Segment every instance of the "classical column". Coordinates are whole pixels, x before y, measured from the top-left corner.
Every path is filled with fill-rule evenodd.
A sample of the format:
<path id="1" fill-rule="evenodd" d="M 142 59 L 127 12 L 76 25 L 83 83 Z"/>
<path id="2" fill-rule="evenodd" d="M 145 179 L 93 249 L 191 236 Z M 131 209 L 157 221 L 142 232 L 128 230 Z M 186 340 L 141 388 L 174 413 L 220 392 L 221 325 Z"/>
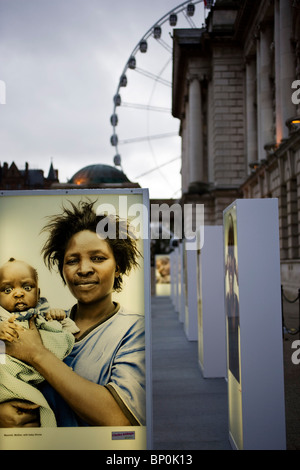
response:
<path id="1" fill-rule="evenodd" d="M 182 155 L 181 170 L 182 192 L 183 194 L 188 192 L 189 180 L 189 169 L 188 146 L 188 137 L 187 133 L 188 125 L 189 124 L 186 118 L 187 117 L 182 117 L 181 124 L 181 138 L 182 136 L 181 143 L 182 148 L 181 153 Z M 188 117 L 188 102 L 187 104 L 187 109 L 186 107 L 187 115 Z"/>
<path id="2" fill-rule="evenodd" d="M 247 157 L 248 171 L 250 172 L 249 164 L 250 165 L 258 161 L 257 148 L 257 120 L 256 109 L 255 105 L 256 99 L 255 92 L 256 94 L 256 64 L 254 58 L 248 58 L 246 62 L 246 106 L 247 128 Z"/>
<path id="3" fill-rule="evenodd" d="M 290 0 L 280 0 L 279 14 L 280 28 L 280 82 L 279 84 L 281 96 L 281 106 L 283 130 L 283 138 L 287 138 L 289 134 L 289 131 L 286 125 L 286 121 L 294 116 L 296 112 L 296 108 L 291 99 L 291 86 L 295 78 L 296 71 L 295 70 L 294 55 L 291 42 L 292 36 L 293 26 L 292 9 Z"/>
<path id="4" fill-rule="evenodd" d="M 281 71 L 280 60 L 280 0 L 275 0 L 274 11 L 275 15 L 274 20 L 274 31 L 275 53 L 275 78 L 276 88 L 275 97 L 276 119 L 276 143 L 279 145 L 283 137 L 283 129 L 284 125 L 282 117 L 281 100 L 281 87 L 279 86 L 280 82 Z"/>
<path id="5" fill-rule="evenodd" d="M 257 147 L 258 161 L 263 160 L 264 156 L 262 141 L 261 117 L 261 57 L 260 44 L 260 40 L 258 37 L 256 44 L 256 61 L 257 87 L 256 91 L 257 95 Z"/>
<path id="6" fill-rule="evenodd" d="M 270 79 L 271 61 L 271 44 L 273 40 L 273 30 L 270 24 L 266 24 L 261 27 L 259 47 L 260 45 L 260 109 L 261 119 L 260 126 L 261 124 L 260 158 L 266 158 L 264 149 L 265 145 L 273 144 L 275 139 L 274 132 L 273 109 L 273 99 Z"/>
<path id="7" fill-rule="evenodd" d="M 188 105 L 189 119 L 188 121 L 189 125 L 188 147 L 189 157 L 189 182 L 191 186 L 194 183 L 203 183 L 203 133 L 202 110 L 201 87 L 200 82 L 198 77 L 192 75 L 189 82 L 189 107 Z"/>
<path id="8" fill-rule="evenodd" d="M 297 182 L 296 178 L 292 178 L 287 181 L 287 225 L 288 247 L 288 259 L 294 259 L 298 257 L 298 218 L 297 195 Z"/>
<path id="9" fill-rule="evenodd" d="M 211 80 L 208 81 L 207 98 L 207 148 L 208 172 L 207 179 L 209 183 L 215 181 L 214 167 L 213 150 L 213 85 Z"/>

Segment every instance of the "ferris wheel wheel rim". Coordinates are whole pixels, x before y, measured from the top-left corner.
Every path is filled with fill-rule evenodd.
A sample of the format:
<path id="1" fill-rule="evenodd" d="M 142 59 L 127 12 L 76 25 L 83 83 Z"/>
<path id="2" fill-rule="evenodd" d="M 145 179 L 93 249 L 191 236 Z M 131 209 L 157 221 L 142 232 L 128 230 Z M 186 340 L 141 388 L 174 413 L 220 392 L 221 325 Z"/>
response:
<path id="1" fill-rule="evenodd" d="M 154 28 L 157 26 L 161 26 L 167 22 L 171 14 L 179 13 L 182 12 L 187 5 L 192 3 L 194 5 L 205 2 L 205 0 L 186 0 L 166 13 L 150 27 L 138 42 L 132 51 L 128 59 L 120 76 L 119 82 L 117 88 L 114 98 L 118 95 L 121 87 L 121 78 L 126 75 L 129 65 L 130 58 L 135 57 L 139 50 L 141 42 L 148 39 L 153 33 Z M 116 156 L 118 156 L 118 161 L 121 158 L 119 153 L 118 146 L 118 138 L 115 130 L 117 126 L 113 125 L 113 132 L 111 137 L 111 141 L 113 140 L 117 143 L 113 145 L 116 151 Z M 118 106 L 114 101 L 113 112 L 112 116 L 116 114 L 116 110 Z"/>

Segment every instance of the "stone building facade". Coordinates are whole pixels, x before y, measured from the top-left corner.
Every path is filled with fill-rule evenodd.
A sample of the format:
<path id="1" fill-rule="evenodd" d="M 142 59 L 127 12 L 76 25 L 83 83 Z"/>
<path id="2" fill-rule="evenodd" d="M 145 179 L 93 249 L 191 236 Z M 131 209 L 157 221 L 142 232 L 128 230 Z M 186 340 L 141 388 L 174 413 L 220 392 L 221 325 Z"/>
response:
<path id="1" fill-rule="evenodd" d="M 237 198 L 278 198 L 279 210 L 282 283 L 295 292 L 300 286 L 300 75 L 300 0 L 216 0 L 203 29 L 174 30 L 173 51 L 173 91 L 172 112 L 181 122 L 180 132 L 182 139 L 182 203 L 205 203 L 205 224 L 222 224 L 222 210 Z"/>

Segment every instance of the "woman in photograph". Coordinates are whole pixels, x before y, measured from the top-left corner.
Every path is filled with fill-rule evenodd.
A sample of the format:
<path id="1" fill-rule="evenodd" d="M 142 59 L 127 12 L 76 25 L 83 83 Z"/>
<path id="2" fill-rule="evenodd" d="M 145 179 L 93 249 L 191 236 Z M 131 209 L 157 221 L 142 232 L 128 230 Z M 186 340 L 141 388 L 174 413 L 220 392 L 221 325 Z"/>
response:
<path id="1" fill-rule="evenodd" d="M 117 303 L 112 300 L 112 294 L 122 289 L 123 276 L 129 273 L 131 269 L 138 266 L 139 251 L 136 240 L 127 222 L 115 217 L 97 216 L 93 207 L 95 203 L 81 202 L 76 206 L 72 203 L 70 209 L 64 208 L 63 213 L 53 217 L 43 230 L 49 234 L 43 249 L 44 260 L 49 268 L 57 267 L 64 282 L 78 302 L 67 313 L 80 330 L 75 336 L 75 344 L 69 356 L 62 362 L 43 346 L 33 320 L 28 331 L 18 330 L 18 340 L 6 345 L 6 353 L 31 365 L 45 378 L 46 383 L 42 386 L 41 390 L 55 414 L 58 426 L 118 426 L 145 425 L 145 340 L 144 315 L 128 313 Z M 11 422 L 11 427 L 37 426 L 37 411 L 34 404 L 11 402 L 0 405 L 0 428 Z M 99 226 L 103 226 L 104 217 L 108 225 L 114 224 L 116 238 L 107 238 L 105 233 L 99 235 Z"/>

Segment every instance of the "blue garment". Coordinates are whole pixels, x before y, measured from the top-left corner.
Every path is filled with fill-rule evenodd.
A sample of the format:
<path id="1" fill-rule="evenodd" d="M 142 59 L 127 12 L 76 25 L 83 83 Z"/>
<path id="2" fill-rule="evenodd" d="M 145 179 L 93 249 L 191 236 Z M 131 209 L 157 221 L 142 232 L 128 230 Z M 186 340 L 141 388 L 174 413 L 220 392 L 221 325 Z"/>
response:
<path id="1" fill-rule="evenodd" d="M 90 381 L 107 387 L 133 425 L 145 425 L 145 338 L 144 315 L 126 313 L 121 307 L 114 315 L 93 329 L 75 343 L 73 349 L 64 362 L 79 375 Z M 53 410 L 56 416 L 58 426 L 89 426 L 77 416 L 52 387 L 47 384 L 42 386 L 42 391 Z"/>

